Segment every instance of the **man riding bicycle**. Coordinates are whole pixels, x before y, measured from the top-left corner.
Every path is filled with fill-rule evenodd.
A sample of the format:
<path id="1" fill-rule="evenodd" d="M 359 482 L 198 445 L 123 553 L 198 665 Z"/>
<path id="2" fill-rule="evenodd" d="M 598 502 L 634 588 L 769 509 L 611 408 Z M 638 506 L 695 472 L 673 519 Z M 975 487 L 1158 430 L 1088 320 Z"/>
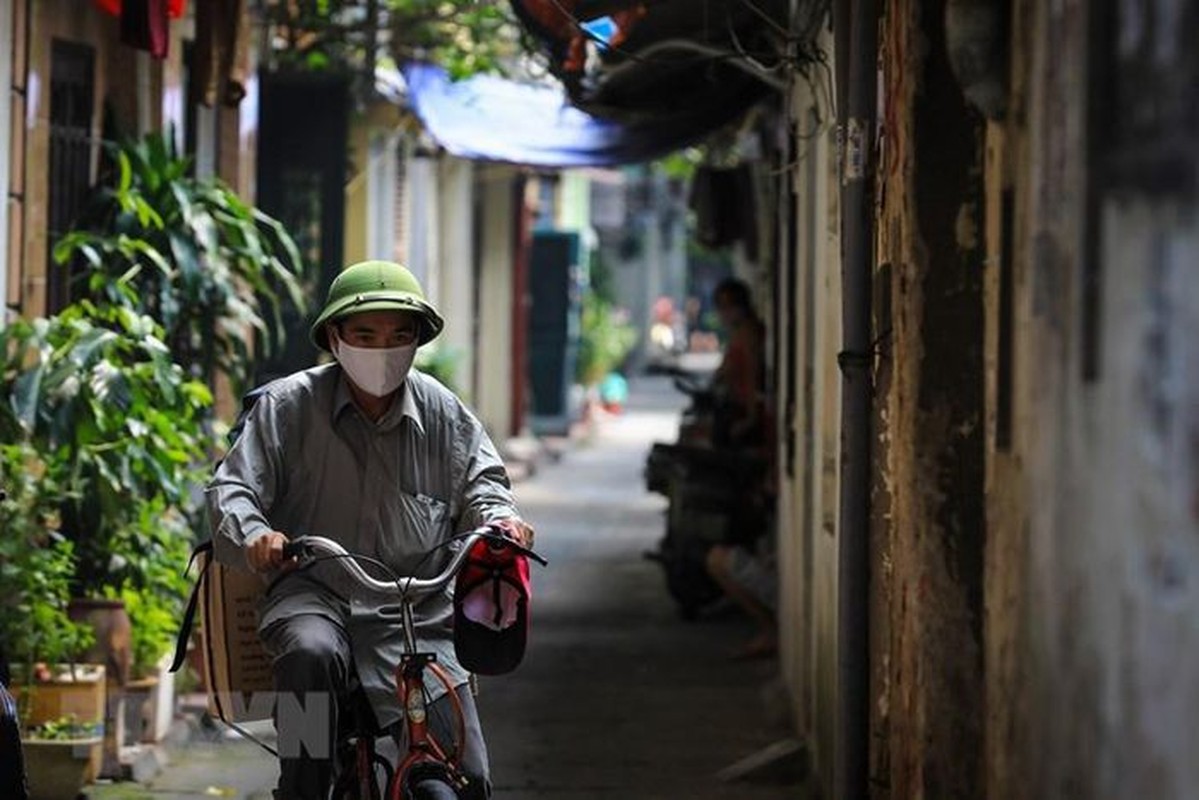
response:
<path id="1" fill-rule="evenodd" d="M 375 556 L 401 575 L 433 574 L 444 562 L 421 560 L 427 550 L 459 533 L 493 522 L 523 546 L 532 547 L 533 529 L 519 518 L 504 465 L 478 419 L 440 382 L 411 369 L 416 349 L 438 335 L 444 323 L 409 270 L 393 262 L 369 261 L 347 267 L 332 283 L 325 306 L 310 330 L 313 342 L 337 361 L 292 374 L 266 386 L 246 416 L 243 428 L 206 489 L 216 558 L 227 565 L 251 569 L 272 580 L 259 611 L 259 634 L 272 657 L 275 686 L 280 697 L 293 696 L 302 708 L 327 699 L 329 714 L 304 714 L 303 720 L 319 719 L 325 730 L 294 730 L 277 711 L 280 745 L 279 798 L 325 798 L 331 785 L 338 718 L 353 687 L 360 685 L 381 728 L 388 729 L 402 719 L 393 673 L 402 651 L 401 633 L 378 613 L 382 598 L 363 597 L 336 564 L 325 563 L 291 574 L 282 546 L 291 538 L 307 534 L 335 539 L 349 551 Z M 466 671 L 458 664 L 453 647 L 451 597 L 443 593 L 423 600 L 416 608 L 419 640 L 451 677 L 465 712 L 467 733 L 463 767 L 469 782 L 463 798 L 487 798 L 490 792 L 486 751 Z M 438 707 L 449 702 L 439 684 L 429 681 L 431 722 L 447 717 Z"/>

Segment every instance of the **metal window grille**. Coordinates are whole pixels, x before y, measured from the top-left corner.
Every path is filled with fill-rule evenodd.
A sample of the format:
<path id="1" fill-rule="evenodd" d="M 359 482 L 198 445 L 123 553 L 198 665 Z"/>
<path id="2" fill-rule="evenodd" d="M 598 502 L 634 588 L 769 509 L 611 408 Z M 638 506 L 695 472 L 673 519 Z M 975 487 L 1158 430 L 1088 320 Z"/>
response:
<path id="1" fill-rule="evenodd" d="M 71 281 L 76 269 L 55 264 L 52 256 L 53 248 L 62 235 L 71 230 L 85 204 L 92 181 L 93 157 L 97 143 L 92 134 L 94 107 L 94 49 L 87 45 L 55 40 L 52 45 L 50 85 L 50 116 L 48 222 L 47 311 L 53 315 L 71 303 Z"/>

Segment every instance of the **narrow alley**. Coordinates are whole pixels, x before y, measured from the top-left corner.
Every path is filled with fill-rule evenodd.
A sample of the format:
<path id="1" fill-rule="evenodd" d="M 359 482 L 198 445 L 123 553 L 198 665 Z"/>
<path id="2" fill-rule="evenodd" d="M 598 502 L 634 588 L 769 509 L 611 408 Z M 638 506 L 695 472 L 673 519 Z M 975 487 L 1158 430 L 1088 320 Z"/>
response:
<path id="1" fill-rule="evenodd" d="M 681 620 L 665 588 L 659 567 L 642 556 L 660 536 L 665 501 L 645 491 L 641 470 L 651 441 L 672 439 L 683 399 L 664 377 L 634 379 L 629 406 L 621 416 L 604 416 L 583 438 L 562 447 L 560 457 L 516 485 L 523 512 L 538 530 L 538 547 L 551 564 L 535 574 L 532 624 L 526 660 L 514 675 L 481 680 L 480 709 L 489 745 L 496 800 L 635 798 L 639 800 L 765 800 L 795 796 L 799 776 L 791 763 L 774 764 L 735 781 L 722 781 L 717 774 L 744 763 L 789 734 L 786 717 L 771 718 L 770 709 L 784 709 L 787 703 L 771 698 L 778 667 L 774 661 L 734 661 L 729 656 L 750 632 L 750 625 L 734 608 L 717 607 L 693 623 Z M 276 764 L 265 753 L 227 731 L 217 745 L 197 730 L 185 745 L 168 748 L 171 763 L 143 785 L 124 783 L 91 788 L 88 800 L 179 800 L 199 796 L 268 799 L 276 776 Z"/>
<path id="2" fill-rule="evenodd" d="M 632 406 L 623 416 L 603 419 L 593 440 L 568 451 L 559 462 L 517 488 L 523 509 L 539 530 L 539 542 L 551 565 L 536 582 L 530 648 L 524 666 L 512 676 L 482 684 L 480 703 L 488 731 L 498 798 L 635 798 L 639 800 L 723 798 L 749 800 L 796 796 L 794 787 L 751 784 L 721 785 L 715 774 L 786 735 L 786 719 L 768 720 L 767 707 L 786 708 L 785 702 L 770 703 L 769 688 L 778 671 L 774 661 L 734 662 L 728 656 L 750 632 L 750 626 L 733 608 L 718 609 L 694 622 L 681 621 L 666 591 L 659 567 L 641 556 L 661 535 L 664 500 L 645 491 L 641 470 L 651 440 L 672 440 L 682 400 L 665 379 L 645 378 L 633 385 Z"/>

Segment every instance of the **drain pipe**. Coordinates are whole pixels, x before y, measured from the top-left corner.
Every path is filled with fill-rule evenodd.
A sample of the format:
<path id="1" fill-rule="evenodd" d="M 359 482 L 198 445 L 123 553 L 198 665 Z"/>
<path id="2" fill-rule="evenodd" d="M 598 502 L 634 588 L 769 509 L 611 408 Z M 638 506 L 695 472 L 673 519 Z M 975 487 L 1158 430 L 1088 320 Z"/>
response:
<path id="1" fill-rule="evenodd" d="M 839 488 L 838 609 L 838 687 L 836 704 L 833 796 L 840 800 L 865 800 L 869 796 L 869 549 L 872 385 L 871 282 L 873 265 L 873 192 L 871 186 L 877 84 L 877 0 L 837 0 L 834 21 L 838 44 L 846 43 L 846 69 L 840 70 L 841 52 L 836 54 L 839 69 L 846 77 L 845 105 L 840 108 L 843 162 L 842 166 L 842 349 L 837 358 L 841 372 L 841 452 Z"/>

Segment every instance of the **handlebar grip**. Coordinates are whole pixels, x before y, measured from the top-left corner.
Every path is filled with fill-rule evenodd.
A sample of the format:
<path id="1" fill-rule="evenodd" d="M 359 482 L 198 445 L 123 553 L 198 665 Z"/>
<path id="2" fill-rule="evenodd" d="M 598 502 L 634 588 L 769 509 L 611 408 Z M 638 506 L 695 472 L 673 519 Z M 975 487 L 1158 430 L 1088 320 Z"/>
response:
<path id="1" fill-rule="evenodd" d="M 307 543 L 300 538 L 295 540 L 291 540 L 284 544 L 282 551 L 282 555 L 285 560 L 289 559 L 298 558 L 306 554 L 308 550 Z"/>
<path id="2" fill-rule="evenodd" d="M 548 561 L 542 556 L 536 552 L 523 546 L 513 539 L 503 534 L 502 530 L 494 526 L 487 526 L 486 532 L 480 531 L 480 535 L 486 540 L 489 549 L 496 551 L 507 549 L 532 559 L 543 566 L 548 566 Z"/>

